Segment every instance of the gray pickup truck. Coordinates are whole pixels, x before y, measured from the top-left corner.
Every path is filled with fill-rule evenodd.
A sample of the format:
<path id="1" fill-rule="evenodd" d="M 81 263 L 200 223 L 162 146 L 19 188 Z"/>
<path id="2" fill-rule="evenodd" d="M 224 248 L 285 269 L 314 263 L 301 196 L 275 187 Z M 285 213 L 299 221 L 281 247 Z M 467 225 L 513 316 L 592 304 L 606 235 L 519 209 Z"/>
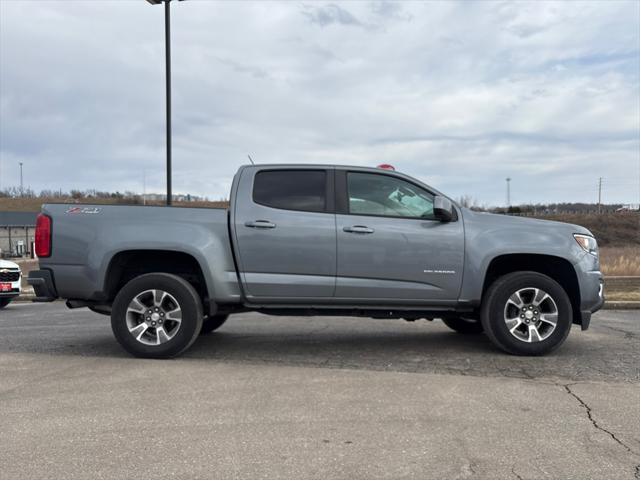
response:
<path id="1" fill-rule="evenodd" d="M 70 308 L 84 307 L 109 316 L 116 340 L 133 356 L 161 358 L 175 356 L 187 349 L 199 335 L 219 328 L 231 313 L 250 311 L 280 315 L 335 315 L 440 320 L 458 333 L 485 333 L 497 347 L 511 354 L 542 355 L 564 342 L 573 323 L 587 330 L 592 313 L 603 306 L 603 284 L 596 241 L 588 230 L 577 225 L 476 212 L 463 208 L 433 188 L 398 172 L 371 168 L 317 165 L 258 165 L 241 167 L 233 179 L 229 209 L 45 204 L 36 224 L 36 247 L 41 269 L 31 272 L 28 279 L 40 302 L 64 298 Z"/>

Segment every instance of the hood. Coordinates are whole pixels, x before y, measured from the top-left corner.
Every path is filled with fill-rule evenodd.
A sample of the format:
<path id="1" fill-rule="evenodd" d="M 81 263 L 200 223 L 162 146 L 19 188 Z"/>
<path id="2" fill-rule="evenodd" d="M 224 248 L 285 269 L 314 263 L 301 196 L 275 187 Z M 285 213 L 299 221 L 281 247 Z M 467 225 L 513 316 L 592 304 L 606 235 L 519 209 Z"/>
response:
<path id="1" fill-rule="evenodd" d="M 499 227 L 516 227 L 520 226 L 524 228 L 529 227 L 544 229 L 563 229 L 571 233 L 583 234 L 593 236 L 591 232 L 584 227 L 574 224 L 528 217 L 506 215 L 481 212 L 476 212 L 466 208 L 462 208 L 463 212 L 465 218 L 472 218 L 476 221 L 487 225 Z"/>
<path id="2" fill-rule="evenodd" d="M 10 268 L 11 269 L 15 269 L 20 267 L 16 264 L 16 263 L 5 260 L 0 259 L 0 269 Z"/>

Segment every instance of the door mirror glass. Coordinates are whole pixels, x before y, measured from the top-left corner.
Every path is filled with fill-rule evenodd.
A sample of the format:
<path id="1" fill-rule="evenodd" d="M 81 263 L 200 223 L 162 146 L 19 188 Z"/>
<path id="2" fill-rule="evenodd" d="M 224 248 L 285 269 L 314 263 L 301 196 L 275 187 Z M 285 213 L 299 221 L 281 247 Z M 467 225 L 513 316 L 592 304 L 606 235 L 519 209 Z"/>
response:
<path id="1" fill-rule="evenodd" d="M 445 197 L 437 195 L 434 198 L 434 202 L 433 211 L 436 218 L 443 222 L 449 222 L 453 219 L 454 215 L 453 206 L 451 201 Z"/>

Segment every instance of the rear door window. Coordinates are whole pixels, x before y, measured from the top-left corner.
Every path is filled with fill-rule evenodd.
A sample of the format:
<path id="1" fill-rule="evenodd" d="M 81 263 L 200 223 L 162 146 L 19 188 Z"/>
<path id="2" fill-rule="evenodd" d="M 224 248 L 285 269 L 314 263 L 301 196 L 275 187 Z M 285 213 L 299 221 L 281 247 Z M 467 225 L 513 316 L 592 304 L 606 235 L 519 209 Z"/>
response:
<path id="1" fill-rule="evenodd" d="M 290 210 L 317 212 L 325 212 L 327 205 L 327 175 L 325 170 L 306 170 L 267 170 L 258 172 L 255 176 L 253 190 L 253 201 L 258 204 L 274 208 Z"/>

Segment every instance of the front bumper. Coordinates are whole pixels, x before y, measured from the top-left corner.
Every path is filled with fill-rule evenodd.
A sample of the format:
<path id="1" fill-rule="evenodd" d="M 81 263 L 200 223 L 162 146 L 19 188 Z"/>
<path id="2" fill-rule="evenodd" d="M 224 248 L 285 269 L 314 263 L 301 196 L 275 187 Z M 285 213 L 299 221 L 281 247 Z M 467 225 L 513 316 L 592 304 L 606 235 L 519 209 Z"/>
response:
<path id="1" fill-rule="evenodd" d="M 37 302 L 50 302 L 56 300 L 58 296 L 53 279 L 52 271 L 48 270 L 35 270 L 30 272 L 26 282 L 33 287 L 36 298 L 32 301 Z"/>
<path id="2" fill-rule="evenodd" d="M 11 291 L 7 292 L 1 292 L 0 295 L 0 299 L 5 298 L 12 298 L 16 297 L 20 295 L 20 290 L 18 289 L 12 289 Z"/>

